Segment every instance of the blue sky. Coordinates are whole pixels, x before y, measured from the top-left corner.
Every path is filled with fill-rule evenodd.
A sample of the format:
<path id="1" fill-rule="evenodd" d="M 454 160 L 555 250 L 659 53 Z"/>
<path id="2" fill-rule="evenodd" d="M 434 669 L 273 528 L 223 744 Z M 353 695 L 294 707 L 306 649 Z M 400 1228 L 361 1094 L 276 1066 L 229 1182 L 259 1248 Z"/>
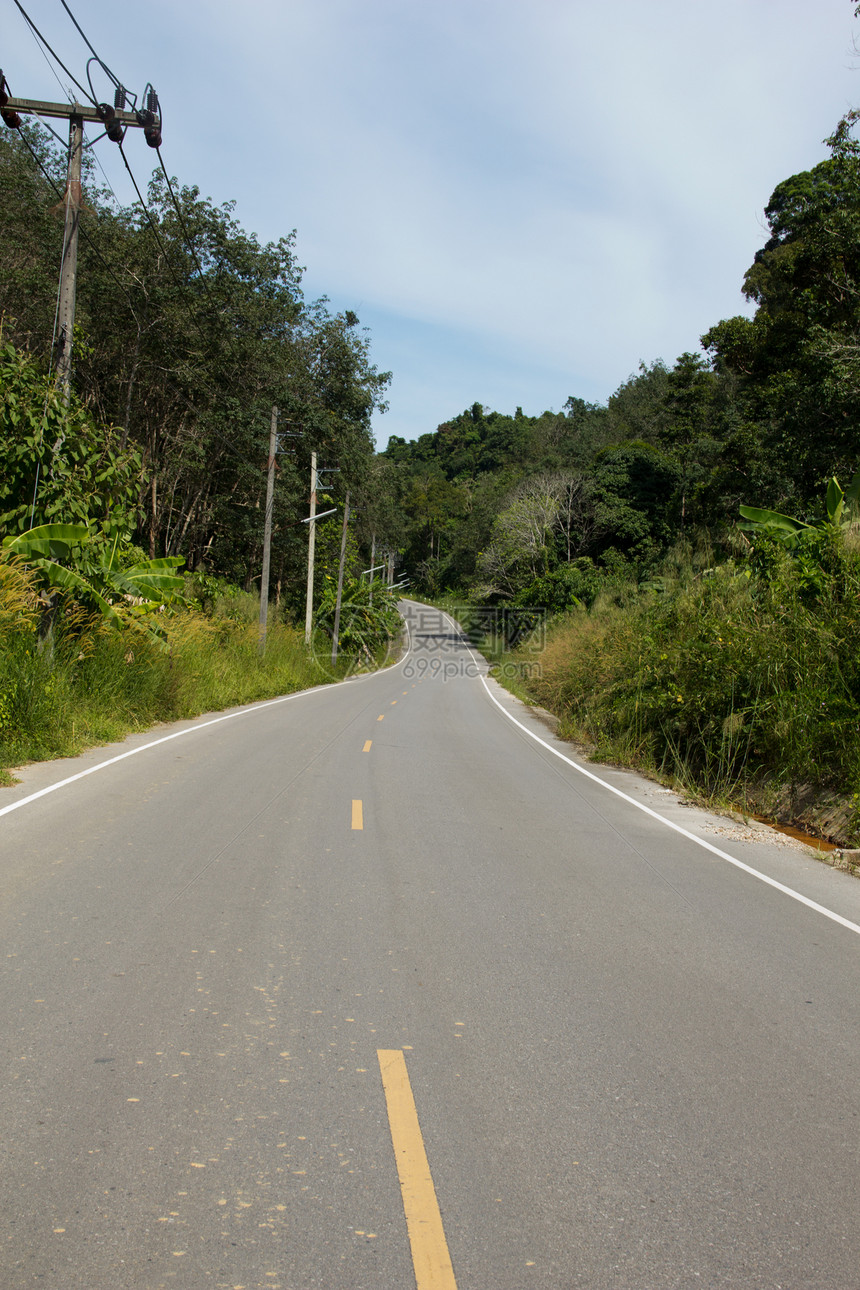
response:
<path id="1" fill-rule="evenodd" d="M 353 309 L 370 329 L 374 362 L 393 373 L 389 412 L 374 424 L 380 447 L 392 433 L 413 439 L 477 401 L 501 411 L 560 409 L 570 394 L 601 403 L 644 361 L 675 361 L 713 322 L 744 310 L 742 276 L 766 236 L 762 211 L 776 183 L 824 158 L 823 140 L 849 106 L 860 105 L 860 23 L 853 18 L 854 0 L 613 0 L 252 0 L 118 5 L 115 0 L 66 0 L 101 58 L 135 91 L 152 81 L 165 113 L 163 155 L 169 171 L 218 202 L 235 199 L 241 225 L 268 241 L 295 229 L 307 297 L 328 296 L 334 309 Z M 2 64 L 13 94 L 27 98 L 63 98 L 68 78 L 54 75 L 12 0 L 0 0 Z M 88 51 L 59 0 L 21 0 L 28 14 L 81 82 Z M 122 201 L 131 199 L 119 152 L 106 140 L 96 146 L 101 163 Z M 138 134 L 126 146 L 139 183 L 148 177 L 152 156 Z"/>

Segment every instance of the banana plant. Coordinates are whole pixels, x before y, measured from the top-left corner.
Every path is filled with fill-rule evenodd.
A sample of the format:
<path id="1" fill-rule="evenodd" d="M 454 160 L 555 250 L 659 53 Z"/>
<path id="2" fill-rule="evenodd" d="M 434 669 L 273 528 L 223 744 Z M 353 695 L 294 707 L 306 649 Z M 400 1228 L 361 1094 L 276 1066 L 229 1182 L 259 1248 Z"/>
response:
<path id="1" fill-rule="evenodd" d="M 23 559 L 39 575 L 48 587 L 60 590 L 91 603 L 113 624 L 119 625 L 123 618 L 115 606 L 124 605 L 125 613 L 152 609 L 181 599 L 184 583 L 176 571 L 184 562 L 182 556 L 147 560 L 122 568 L 117 559 L 119 535 L 115 536 L 108 556 L 102 534 L 90 525 L 51 523 L 33 528 L 19 535 L 7 537 L 3 542 L 4 550 Z"/>
<path id="2" fill-rule="evenodd" d="M 844 493 L 835 477 L 830 477 L 825 496 L 826 519 L 818 524 L 810 524 L 774 511 L 742 505 L 738 509 L 746 523 L 738 523 L 738 528 L 745 532 L 766 534 L 790 550 L 795 548 L 804 535 L 822 534 L 831 529 L 847 528 L 853 518 L 853 508 L 860 500 L 860 471 L 858 471 Z"/>

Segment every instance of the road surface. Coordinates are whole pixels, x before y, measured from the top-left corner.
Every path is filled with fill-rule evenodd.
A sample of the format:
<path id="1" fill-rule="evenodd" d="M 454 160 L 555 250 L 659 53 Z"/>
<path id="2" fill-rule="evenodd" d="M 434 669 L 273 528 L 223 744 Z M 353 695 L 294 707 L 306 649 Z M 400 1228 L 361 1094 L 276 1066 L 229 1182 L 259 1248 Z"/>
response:
<path id="1" fill-rule="evenodd" d="M 860 1003 L 860 884 L 791 848 L 751 844 L 716 832 L 713 820 L 627 772 L 587 765 L 491 680 L 448 619 L 408 604 L 411 650 L 398 665 L 374 676 L 155 731 L 68 762 L 27 767 L 18 786 L 0 792 L 2 1244 L 0 1286 L 71 1290 L 310 1290 L 638 1290 L 860 1287 L 860 1225 L 857 1221 Z"/>

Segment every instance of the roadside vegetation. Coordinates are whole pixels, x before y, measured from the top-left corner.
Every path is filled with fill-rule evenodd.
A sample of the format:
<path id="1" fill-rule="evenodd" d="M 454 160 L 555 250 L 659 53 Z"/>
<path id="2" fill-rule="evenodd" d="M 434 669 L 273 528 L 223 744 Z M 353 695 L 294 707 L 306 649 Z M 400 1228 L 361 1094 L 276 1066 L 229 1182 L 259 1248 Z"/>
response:
<path id="1" fill-rule="evenodd" d="M 65 164 L 46 131 L 27 126 L 0 136 L 0 159 L 9 235 L 0 249 L 0 782 L 9 782 L 8 770 L 29 760 L 68 755 L 154 724 L 290 692 L 380 664 L 400 627 L 390 592 L 362 578 L 371 549 L 384 549 L 385 525 L 376 481 L 370 420 L 389 380 L 369 362 L 369 341 L 351 312 L 332 316 L 325 301 L 304 302 L 291 235 L 265 247 L 191 187 L 172 193 L 162 180 L 152 182 L 149 213 L 121 209 L 86 176 L 89 237 L 82 243 L 72 388 L 67 394 L 56 387 L 50 331 L 62 228 L 50 214 Z M 312 647 L 303 642 L 310 452 L 331 469 L 318 489 L 318 501 L 334 516 L 317 524 Z M 264 653 L 260 651 L 258 626 L 269 434 L 273 405 L 280 409 L 272 530 L 269 611 Z M 353 518 L 345 547 L 339 659 L 331 661 L 343 498 L 350 492 Z"/>
<path id="2" fill-rule="evenodd" d="M 159 607 L 156 624 L 133 613 L 135 607 L 117 601 L 114 619 L 74 597 L 51 598 L 38 573 L 4 550 L 0 562 L 0 784 L 13 782 L 9 770 L 28 761 L 75 755 L 87 747 L 113 741 L 159 722 L 180 719 L 284 694 L 337 679 L 359 668 L 371 669 L 384 661 L 396 612 L 385 588 L 376 587 L 377 616 L 356 622 L 359 611 L 349 606 L 350 634 L 335 666 L 330 661 L 331 638 L 321 632 L 317 653 L 305 646 L 303 633 L 276 615 L 268 623 L 264 652 L 259 651 L 258 598 L 222 581 L 186 579 L 181 600 Z"/>
<path id="3" fill-rule="evenodd" d="M 607 579 L 588 609 L 582 604 L 550 618 L 539 650 L 533 637 L 507 652 L 491 641 L 488 655 L 498 666 L 498 677 L 521 697 L 543 706 L 560 718 L 560 734 L 584 745 L 595 760 L 631 766 L 652 774 L 698 800 L 799 825 L 842 846 L 860 846 L 860 525 L 820 525 L 793 547 L 776 537 L 774 525 L 763 523 L 716 563 L 714 550 L 678 545 L 663 562 L 661 574 L 645 587 L 619 577 Z"/>

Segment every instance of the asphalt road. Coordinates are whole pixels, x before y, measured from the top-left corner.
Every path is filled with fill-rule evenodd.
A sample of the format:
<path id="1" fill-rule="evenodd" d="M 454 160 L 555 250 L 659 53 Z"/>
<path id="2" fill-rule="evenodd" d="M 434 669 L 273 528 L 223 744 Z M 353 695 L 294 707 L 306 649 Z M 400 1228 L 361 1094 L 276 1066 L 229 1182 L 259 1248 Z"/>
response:
<path id="1" fill-rule="evenodd" d="M 150 733 L 72 761 L 27 768 L 16 788 L 0 790 L 1 1287 L 70 1290 L 310 1290 L 507 1290 L 860 1287 L 860 1236 L 856 1204 L 860 1144 L 860 884 L 790 848 L 749 843 L 717 834 L 714 821 L 631 774 L 584 765 L 492 681 L 445 619 L 409 605 L 412 648 L 398 666 L 370 677 Z"/>

